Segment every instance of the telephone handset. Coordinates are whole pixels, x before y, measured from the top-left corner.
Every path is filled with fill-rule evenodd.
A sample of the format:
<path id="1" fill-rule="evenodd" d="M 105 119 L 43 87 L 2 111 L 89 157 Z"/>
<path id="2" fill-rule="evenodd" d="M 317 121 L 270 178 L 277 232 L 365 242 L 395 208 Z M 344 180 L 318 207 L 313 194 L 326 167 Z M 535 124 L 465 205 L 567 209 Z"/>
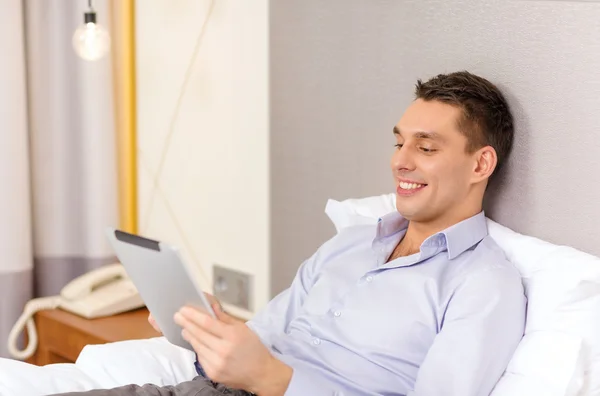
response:
<path id="1" fill-rule="evenodd" d="M 143 307 L 144 303 L 132 282 L 129 279 L 121 264 L 117 263 L 104 266 L 89 272 L 73 280 L 61 290 L 60 296 L 40 298 L 29 301 L 26 305 L 23 313 L 9 335 L 8 343 L 9 353 L 16 359 L 24 360 L 32 356 L 37 347 L 37 335 L 32 315 L 41 310 L 59 308 L 89 319 L 112 315 Z M 29 345 L 23 350 L 17 349 L 17 340 L 19 335 L 23 330 L 27 326 Z"/>

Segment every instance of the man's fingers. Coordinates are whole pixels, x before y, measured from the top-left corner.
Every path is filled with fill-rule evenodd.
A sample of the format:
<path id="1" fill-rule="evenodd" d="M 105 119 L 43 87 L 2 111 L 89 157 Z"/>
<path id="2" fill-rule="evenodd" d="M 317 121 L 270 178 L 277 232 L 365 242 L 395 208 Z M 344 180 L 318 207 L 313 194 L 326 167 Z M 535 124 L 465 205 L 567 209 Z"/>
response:
<path id="1" fill-rule="evenodd" d="M 151 326 L 152 326 L 154 330 L 160 333 L 162 333 L 158 325 L 153 317 L 151 313 L 150 313 L 148 317 L 148 321 Z"/>
<path id="2" fill-rule="evenodd" d="M 224 311 L 221 304 L 218 302 L 214 302 L 216 303 L 211 304 L 211 308 L 212 307 L 214 312 L 216 313 L 219 312 Z"/>
<path id="3" fill-rule="evenodd" d="M 184 307 L 178 312 L 182 317 L 189 322 L 193 323 L 194 325 L 220 338 L 225 333 L 227 329 L 227 325 L 219 320 L 215 319 L 208 315 L 193 308 L 188 307 Z"/>
<path id="4" fill-rule="evenodd" d="M 179 313 L 175 315 L 175 319 L 176 323 L 183 327 L 184 330 L 192 337 L 210 349 L 214 351 L 220 351 L 224 343 L 223 339 L 207 331 L 203 328 L 197 325 Z"/>
<path id="5" fill-rule="evenodd" d="M 192 345 L 198 356 L 198 360 L 202 366 L 209 365 L 214 365 L 218 358 L 217 354 L 201 342 L 186 329 L 182 329 L 182 337 Z"/>
<path id="6" fill-rule="evenodd" d="M 226 313 L 221 309 L 214 309 L 217 319 L 226 324 L 232 325 L 238 322 L 238 321 Z"/>
<path id="7" fill-rule="evenodd" d="M 209 293 L 205 292 L 204 293 L 204 294 L 206 298 L 211 305 L 214 305 L 216 303 L 218 304 L 219 302 L 216 297 Z"/>

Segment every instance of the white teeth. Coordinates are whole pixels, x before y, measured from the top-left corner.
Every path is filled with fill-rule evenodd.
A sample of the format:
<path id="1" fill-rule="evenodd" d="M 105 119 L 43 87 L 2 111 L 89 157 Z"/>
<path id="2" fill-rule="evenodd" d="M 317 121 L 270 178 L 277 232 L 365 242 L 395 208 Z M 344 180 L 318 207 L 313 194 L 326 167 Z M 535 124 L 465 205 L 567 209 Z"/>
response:
<path id="1" fill-rule="evenodd" d="M 419 188 L 423 186 L 422 184 L 412 183 L 400 182 L 399 185 L 401 188 L 407 190 Z"/>

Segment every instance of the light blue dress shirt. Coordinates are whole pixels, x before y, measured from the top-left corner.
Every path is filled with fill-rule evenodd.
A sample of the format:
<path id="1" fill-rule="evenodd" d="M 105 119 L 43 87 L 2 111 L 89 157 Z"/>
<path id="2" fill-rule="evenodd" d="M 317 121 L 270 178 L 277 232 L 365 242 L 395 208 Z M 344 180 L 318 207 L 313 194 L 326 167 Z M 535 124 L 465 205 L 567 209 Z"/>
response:
<path id="1" fill-rule="evenodd" d="M 301 266 L 290 288 L 280 294 L 248 324 L 279 359 L 293 368 L 293 376 L 286 395 L 301 396 L 366 395 L 441 396 L 488 396 L 505 369 L 523 334 L 524 328 L 526 301 L 519 273 L 488 234 L 484 212 L 425 239 L 419 253 L 386 262 L 406 231 L 409 222 L 395 212 L 382 217 L 376 226 L 358 226 L 345 229 L 326 243 Z"/>

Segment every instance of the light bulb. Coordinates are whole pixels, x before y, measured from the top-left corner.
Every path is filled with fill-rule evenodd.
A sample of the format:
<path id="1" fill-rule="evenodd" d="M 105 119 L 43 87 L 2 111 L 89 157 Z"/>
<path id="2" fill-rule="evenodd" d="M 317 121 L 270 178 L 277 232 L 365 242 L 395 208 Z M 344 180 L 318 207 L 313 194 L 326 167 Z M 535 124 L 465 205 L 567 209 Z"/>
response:
<path id="1" fill-rule="evenodd" d="M 73 35 L 72 42 L 74 48 L 77 54 L 82 58 L 89 61 L 94 61 L 100 59 L 106 55 L 110 49 L 110 37 L 106 29 L 102 26 L 96 23 L 96 16 L 95 12 L 85 12 L 85 23 L 77 28 Z"/>

